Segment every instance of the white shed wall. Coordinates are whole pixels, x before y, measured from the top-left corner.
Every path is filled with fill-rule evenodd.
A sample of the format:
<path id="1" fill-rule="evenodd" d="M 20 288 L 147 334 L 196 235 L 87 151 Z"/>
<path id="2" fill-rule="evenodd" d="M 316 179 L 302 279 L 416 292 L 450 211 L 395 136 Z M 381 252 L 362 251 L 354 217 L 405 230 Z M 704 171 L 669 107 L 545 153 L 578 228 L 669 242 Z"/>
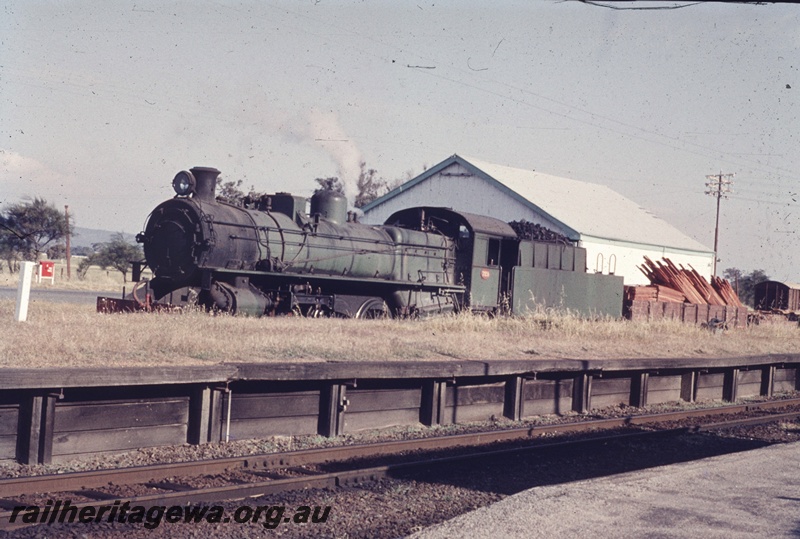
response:
<path id="1" fill-rule="evenodd" d="M 415 206 L 430 206 L 447 207 L 460 211 L 489 216 L 508 222 L 523 219 L 543 226 L 567 236 L 568 231 L 545 216 L 535 213 L 527 206 L 491 185 L 483 179 L 470 174 L 466 169 L 456 163 L 440 172 L 407 190 L 402 192 L 365 214 L 363 221 L 369 224 L 381 224 L 396 211 Z"/>
<path id="2" fill-rule="evenodd" d="M 405 191 L 399 193 L 379 206 L 372 209 L 363 217 L 363 222 L 370 224 L 381 224 L 396 211 L 415 206 L 439 206 L 496 218 L 507 222 L 524 219 L 530 222 L 539 224 L 564 235 L 571 234 L 563 226 L 540 214 L 483 179 L 473 175 L 460 165 L 456 163 Z M 587 250 L 587 270 L 593 273 L 599 264 L 597 255 L 602 255 L 602 272 L 608 274 L 614 268 L 613 257 L 616 261 L 614 274 L 622 276 L 626 285 L 649 284 L 648 278 L 636 267 L 643 265 L 645 255 L 655 261 L 665 257 L 670 258 L 676 265 L 691 266 L 707 279 L 711 276 L 712 256 L 653 245 L 643 245 L 600 238 L 582 236 L 579 245 Z"/>
<path id="3" fill-rule="evenodd" d="M 677 250 L 666 247 L 628 244 L 603 239 L 582 237 L 579 245 L 587 250 L 587 264 L 589 272 L 593 272 L 602 266 L 602 273 L 609 274 L 613 270 L 615 275 L 623 276 L 625 285 L 645 285 L 650 284 L 648 279 L 636 266 L 644 266 L 644 257 L 646 256 L 655 262 L 665 257 L 669 259 L 678 266 L 682 265 L 686 268 L 692 267 L 708 280 L 711 274 L 713 256 Z"/>

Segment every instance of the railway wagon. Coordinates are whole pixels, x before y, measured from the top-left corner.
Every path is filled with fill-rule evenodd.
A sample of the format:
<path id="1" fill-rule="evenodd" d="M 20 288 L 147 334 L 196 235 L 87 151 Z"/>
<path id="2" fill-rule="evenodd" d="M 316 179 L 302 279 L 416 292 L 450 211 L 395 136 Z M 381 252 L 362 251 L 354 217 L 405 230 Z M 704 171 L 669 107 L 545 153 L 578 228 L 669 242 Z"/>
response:
<path id="1" fill-rule="evenodd" d="M 800 284 L 768 280 L 756 284 L 754 288 L 754 299 L 755 309 L 768 311 L 772 310 L 794 312 L 800 312 Z"/>
<path id="2" fill-rule="evenodd" d="M 327 190 L 318 191 L 310 200 L 287 193 L 275 193 L 234 205 L 215 199 L 218 169 L 199 167 L 177 173 L 172 183 L 176 196 L 156 206 L 137 240 L 144 246 L 145 262 L 155 276 L 146 286 L 157 300 L 179 297 L 184 302 L 195 302 L 211 310 L 256 316 L 288 314 L 366 318 L 419 315 L 467 310 L 491 313 L 525 313 L 538 308 L 563 308 L 588 316 L 621 316 L 623 290 L 622 277 L 586 273 L 586 251 L 579 247 L 521 239 L 510 225 L 497 219 L 436 207 L 416 207 L 396 212 L 381 226 L 360 224 L 341 193 Z M 140 273 L 141 264 L 134 264 L 134 281 Z"/>

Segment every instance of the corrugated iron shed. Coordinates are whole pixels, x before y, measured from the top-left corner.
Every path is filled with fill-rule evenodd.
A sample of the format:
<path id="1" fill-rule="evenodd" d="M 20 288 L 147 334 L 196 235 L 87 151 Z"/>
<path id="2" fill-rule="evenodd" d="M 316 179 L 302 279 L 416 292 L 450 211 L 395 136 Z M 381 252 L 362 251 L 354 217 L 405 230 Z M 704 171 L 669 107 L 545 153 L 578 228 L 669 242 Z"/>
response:
<path id="1" fill-rule="evenodd" d="M 459 164 L 486 181 L 491 183 L 536 212 L 548 215 L 552 220 L 561 224 L 572 240 L 595 238 L 651 245 L 655 244 L 705 254 L 713 254 L 713 250 L 683 233 L 675 227 L 650 213 L 637 204 L 605 186 L 486 162 L 481 160 L 454 155 L 446 160 L 362 208 L 367 213 L 453 164 Z"/>
<path id="2" fill-rule="evenodd" d="M 669 223 L 656 217 L 632 201 L 604 186 L 486 162 L 454 155 L 364 207 L 365 222 L 380 224 L 394 213 L 413 206 L 442 206 L 479 215 L 486 215 L 508 222 L 523 219 L 564 236 L 587 250 L 587 270 L 624 276 L 626 285 L 650 283 L 637 268 L 644 256 L 656 259 L 668 257 L 679 264 L 694 268 L 707 279 L 711 277 L 714 255 L 713 250 L 688 236 Z"/>

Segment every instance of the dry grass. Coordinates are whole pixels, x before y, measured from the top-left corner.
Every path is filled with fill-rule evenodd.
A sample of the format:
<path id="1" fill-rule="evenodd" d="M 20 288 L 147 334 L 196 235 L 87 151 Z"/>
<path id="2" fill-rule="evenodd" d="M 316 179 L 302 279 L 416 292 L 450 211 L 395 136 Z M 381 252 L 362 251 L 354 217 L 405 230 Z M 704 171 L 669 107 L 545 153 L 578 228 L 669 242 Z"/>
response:
<path id="1" fill-rule="evenodd" d="M 330 361 L 423 361 L 453 359 L 472 360 L 572 358 L 576 359 L 745 356 L 772 353 L 796 353 L 800 348 L 800 331 L 796 324 L 765 325 L 715 334 L 701 328 L 671 322 L 647 323 L 608 320 L 585 321 L 569 316 L 541 314 L 525 318 L 493 318 L 464 315 L 434 318 L 420 321 L 363 321 L 332 319 L 265 318 L 259 319 L 209 315 L 200 311 L 177 314 L 97 314 L 91 306 L 38 303 L 30 307 L 27 323 L 13 322 L 14 301 L 0 301 L 0 367 L 201 365 L 227 362 Z"/>
<path id="2" fill-rule="evenodd" d="M 71 290 L 111 291 L 119 293 L 125 285 L 129 291 L 134 283 L 129 282 L 123 284 L 123 277 L 121 273 L 113 269 L 105 270 L 91 265 L 84 279 L 79 279 L 77 275 L 77 269 L 82 257 L 72 257 L 71 270 L 71 279 L 67 280 L 66 261 L 56 261 L 54 269 L 55 273 L 55 281 L 51 284 L 49 280 L 45 280 L 41 283 L 32 282 L 32 288 Z M 0 272 L 0 287 L 17 287 L 19 280 L 19 272 L 10 272 L 4 263 Z M 126 276 L 130 279 L 131 273 Z"/>

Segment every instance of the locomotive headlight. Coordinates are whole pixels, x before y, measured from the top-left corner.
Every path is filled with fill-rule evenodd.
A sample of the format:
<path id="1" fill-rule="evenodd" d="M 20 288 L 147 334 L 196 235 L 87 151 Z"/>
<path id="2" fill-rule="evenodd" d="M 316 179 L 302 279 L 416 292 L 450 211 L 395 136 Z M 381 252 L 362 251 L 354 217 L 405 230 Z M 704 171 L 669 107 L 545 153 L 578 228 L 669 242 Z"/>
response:
<path id="1" fill-rule="evenodd" d="M 183 196 L 188 195 L 194 192 L 196 184 L 196 181 L 192 173 L 188 171 L 181 171 L 174 177 L 172 184 L 173 188 L 177 194 Z"/>

